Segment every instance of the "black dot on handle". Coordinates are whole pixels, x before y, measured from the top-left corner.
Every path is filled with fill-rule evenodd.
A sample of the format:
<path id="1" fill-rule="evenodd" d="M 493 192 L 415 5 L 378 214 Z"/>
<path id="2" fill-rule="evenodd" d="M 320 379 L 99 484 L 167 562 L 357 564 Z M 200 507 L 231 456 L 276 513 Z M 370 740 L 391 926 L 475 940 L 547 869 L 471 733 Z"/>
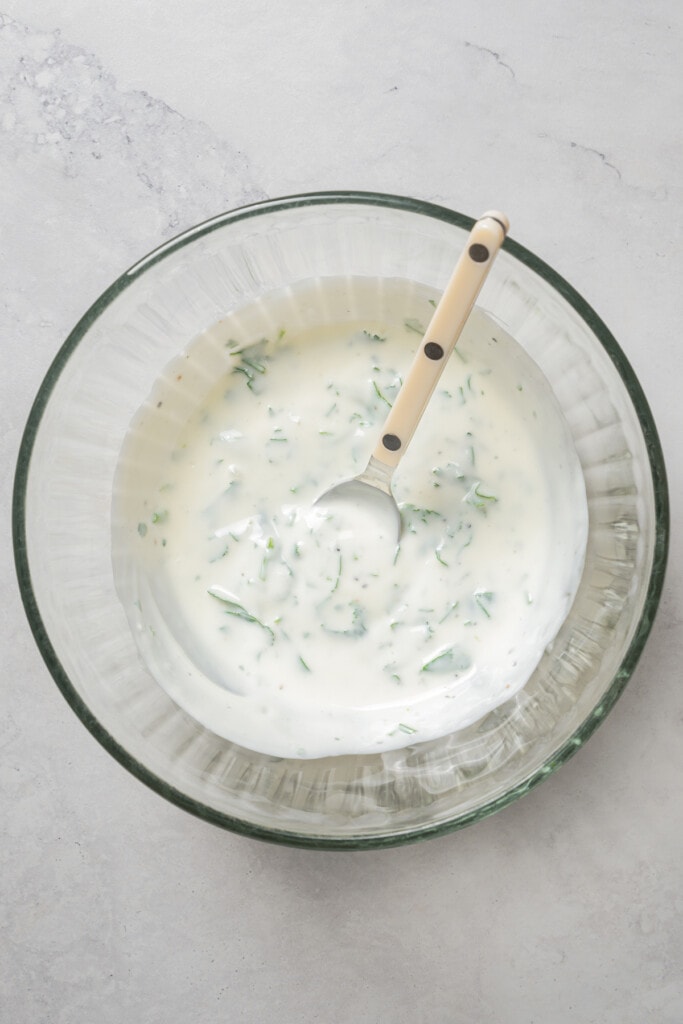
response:
<path id="1" fill-rule="evenodd" d="M 484 245 L 479 243 L 475 243 L 470 246 L 468 251 L 470 257 L 474 262 L 481 263 L 486 262 L 488 259 L 490 254 L 488 248 Z"/>
<path id="2" fill-rule="evenodd" d="M 424 347 L 424 352 L 427 357 L 432 360 L 440 360 L 444 355 L 444 350 L 438 343 L 432 342 L 427 342 Z"/>
<path id="3" fill-rule="evenodd" d="M 390 451 L 396 451 L 400 449 L 401 445 L 401 441 L 398 436 L 391 434 L 387 434 L 382 437 L 382 442 L 385 448 Z"/>

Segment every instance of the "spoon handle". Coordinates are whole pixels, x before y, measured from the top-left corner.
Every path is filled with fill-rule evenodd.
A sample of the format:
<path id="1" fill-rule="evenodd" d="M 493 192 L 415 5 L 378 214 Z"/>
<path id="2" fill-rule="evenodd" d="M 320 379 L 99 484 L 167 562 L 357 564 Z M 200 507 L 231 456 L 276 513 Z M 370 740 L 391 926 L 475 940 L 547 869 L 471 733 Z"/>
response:
<path id="1" fill-rule="evenodd" d="M 509 222 L 504 214 L 493 211 L 485 214 L 476 222 L 429 324 L 417 353 L 382 429 L 381 435 L 372 457 L 393 471 L 404 454 L 456 343 L 509 228 Z"/>

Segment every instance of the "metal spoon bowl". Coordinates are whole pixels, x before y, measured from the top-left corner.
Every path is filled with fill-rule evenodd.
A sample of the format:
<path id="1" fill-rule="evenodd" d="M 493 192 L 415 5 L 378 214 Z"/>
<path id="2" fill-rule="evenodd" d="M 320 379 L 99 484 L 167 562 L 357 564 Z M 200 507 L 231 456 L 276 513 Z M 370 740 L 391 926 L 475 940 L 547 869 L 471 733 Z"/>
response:
<path id="1" fill-rule="evenodd" d="M 356 520 L 360 529 L 371 528 L 378 540 L 386 538 L 397 541 L 401 536 L 402 524 L 400 510 L 391 489 L 392 470 L 372 455 L 366 469 L 355 477 L 335 485 L 318 498 L 315 504 L 323 507 L 333 513 L 338 509 L 344 514 L 349 512 L 360 513 L 361 518 Z"/>

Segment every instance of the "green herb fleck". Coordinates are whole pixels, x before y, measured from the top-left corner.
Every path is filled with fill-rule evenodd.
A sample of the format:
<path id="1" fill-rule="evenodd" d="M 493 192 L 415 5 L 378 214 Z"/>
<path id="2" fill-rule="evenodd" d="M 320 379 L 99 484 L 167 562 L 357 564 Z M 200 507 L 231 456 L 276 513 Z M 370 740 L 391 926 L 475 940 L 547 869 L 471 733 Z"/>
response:
<path id="1" fill-rule="evenodd" d="M 390 408 L 392 408 L 392 403 L 388 400 L 379 387 L 375 381 L 373 381 L 373 385 L 376 395 Z"/>
<path id="2" fill-rule="evenodd" d="M 459 602 L 457 600 L 451 604 L 446 612 L 443 616 L 439 621 L 439 624 L 443 623 L 459 606 Z"/>
<path id="3" fill-rule="evenodd" d="M 491 591 L 477 591 L 474 596 L 476 603 L 485 616 L 490 619 L 491 615 L 489 607 L 495 597 Z"/>
<path id="4" fill-rule="evenodd" d="M 414 519 L 424 524 L 428 523 L 430 517 L 435 517 L 444 518 L 440 512 L 430 509 L 416 506 L 411 503 L 404 503 L 401 507 L 407 518 L 409 527 L 413 525 Z"/>
<path id="5" fill-rule="evenodd" d="M 418 319 L 414 318 L 408 318 L 404 320 L 404 325 L 407 329 L 416 333 L 423 337 L 426 329 Z"/>
<path id="6" fill-rule="evenodd" d="M 270 636 L 272 643 L 276 637 L 273 632 L 268 626 L 255 616 L 250 613 L 240 604 L 223 593 L 216 587 L 210 587 L 207 591 L 209 595 L 220 601 L 223 604 L 225 613 L 247 622 L 254 623 L 266 631 Z"/>
<path id="7" fill-rule="evenodd" d="M 443 673 L 452 672 L 456 675 L 468 669 L 471 665 L 471 660 L 468 654 L 460 647 L 453 645 L 442 651 L 423 665 L 421 671 L 431 673 Z"/>
<path id="8" fill-rule="evenodd" d="M 351 624 L 348 628 L 336 629 L 330 627 L 322 623 L 322 629 L 329 634 L 358 637 L 363 635 L 367 630 L 364 620 L 363 611 L 361 607 L 356 601 L 352 601 L 349 606 L 351 609 Z"/>
<path id="9" fill-rule="evenodd" d="M 251 369 L 260 374 L 264 374 L 266 371 L 265 365 L 261 363 L 256 360 L 243 355 L 242 358 L 242 363 L 247 367 Z"/>
<path id="10" fill-rule="evenodd" d="M 263 338 L 258 344 L 249 346 L 247 350 L 250 354 L 245 354 L 245 349 L 239 349 L 232 354 L 241 356 L 239 365 L 234 366 L 232 372 L 241 374 L 246 377 L 247 387 L 253 391 L 257 375 L 262 375 L 266 373 L 266 364 L 262 362 L 260 357 L 262 349 L 267 343 L 267 339 Z"/>
<path id="11" fill-rule="evenodd" d="M 140 537 L 145 537 L 148 530 L 147 525 L 143 522 L 139 522 L 137 527 L 137 531 Z"/>
<path id="12" fill-rule="evenodd" d="M 475 507 L 481 509 L 485 509 L 488 503 L 496 503 L 499 499 L 494 495 L 488 494 L 481 489 L 482 485 L 481 481 L 477 481 L 469 490 L 465 496 L 464 500 Z"/>
<path id="13" fill-rule="evenodd" d="M 337 589 L 339 585 L 342 572 L 342 564 L 343 566 L 341 550 L 339 553 L 337 575 L 331 593 L 334 593 Z"/>
<path id="14" fill-rule="evenodd" d="M 233 368 L 233 374 L 242 373 L 247 379 L 247 387 L 252 391 L 255 379 L 254 374 L 244 367 L 238 366 Z"/>

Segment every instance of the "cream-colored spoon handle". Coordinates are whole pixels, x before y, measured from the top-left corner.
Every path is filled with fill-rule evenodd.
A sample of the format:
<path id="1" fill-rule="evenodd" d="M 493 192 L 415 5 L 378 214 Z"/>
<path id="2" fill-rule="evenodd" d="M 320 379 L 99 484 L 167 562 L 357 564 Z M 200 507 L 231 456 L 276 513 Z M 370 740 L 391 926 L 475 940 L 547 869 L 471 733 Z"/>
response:
<path id="1" fill-rule="evenodd" d="M 509 229 L 509 222 L 505 215 L 496 211 L 486 213 L 475 223 L 465 247 L 433 315 L 417 353 L 383 427 L 372 457 L 393 470 L 404 454 L 464 326 L 480 290 Z"/>

